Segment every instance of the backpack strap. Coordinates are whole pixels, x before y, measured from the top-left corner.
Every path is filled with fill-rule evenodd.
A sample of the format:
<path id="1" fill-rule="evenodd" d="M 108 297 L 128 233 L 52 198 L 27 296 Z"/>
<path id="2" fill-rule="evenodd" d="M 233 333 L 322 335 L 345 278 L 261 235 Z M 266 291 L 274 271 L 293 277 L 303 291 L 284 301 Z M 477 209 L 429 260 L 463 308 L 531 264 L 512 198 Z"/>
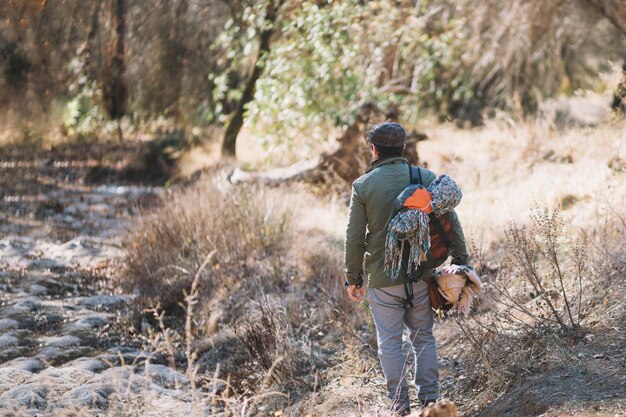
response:
<path id="1" fill-rule="evenodd" d="M 412 285 L 412 281 L 409 277 L 408 271 L 405 267 L 405 277 L 404 286 L 405 294 L 406 298 L 402 299 L 404 308 L 409 309 L 414 307 L 414 294 Z M 418 184 L 423 185 L 422 175 L 419 167 L 415 167 L 408 163 L 409 169 L 410 183 L 411 185 Z M 418 175 L 414 177 L 414 167 Z M 404 256 L 404 250 L 401 255 L 403 259 Z M 415 180 L 417 176 L 417 182 Z"/>
<path id="2" fill-rule="evenodd" d="M 409 165 L 410 185 L 417 184 L 423 185 L 422 176 L 419 167 L 415 167 L 408 164 Z M 417 182 L 415 182 L 414 169 L 414 167 L 417 173 Z"/>

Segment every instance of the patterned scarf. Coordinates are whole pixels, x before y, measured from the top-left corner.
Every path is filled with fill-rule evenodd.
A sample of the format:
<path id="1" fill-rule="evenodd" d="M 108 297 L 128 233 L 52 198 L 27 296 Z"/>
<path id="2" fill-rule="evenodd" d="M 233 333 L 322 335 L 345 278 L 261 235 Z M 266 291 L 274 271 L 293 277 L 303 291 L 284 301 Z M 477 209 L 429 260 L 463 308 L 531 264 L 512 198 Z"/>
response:
<path id="1" fill-rule="evenodd" d="M 430 222 L 428 214 L 422 210 L 405 208 L 397 213 L 391 220 L 385 243 L 385 269 L 391 276 L 391 280 L 395 281 L 398 277 L 402 268 L 402 256 L 406 242 L 410 245 L 410 250 L 407 271 L 417 266 L 427 259 L 427 253 L 430 248 Z M 431 196 L 432 213 L 436 216 L 440 216 L 450 211 L 459 204 L 462 197 L 462 192 L 454 181 L 446 175 L 441 175 L 427 188 Z M 406 200 L 410 193 L 403 191 L 397 198 Z M 399 207 L 403 205 L 404 201 L 397 201 Z"/>

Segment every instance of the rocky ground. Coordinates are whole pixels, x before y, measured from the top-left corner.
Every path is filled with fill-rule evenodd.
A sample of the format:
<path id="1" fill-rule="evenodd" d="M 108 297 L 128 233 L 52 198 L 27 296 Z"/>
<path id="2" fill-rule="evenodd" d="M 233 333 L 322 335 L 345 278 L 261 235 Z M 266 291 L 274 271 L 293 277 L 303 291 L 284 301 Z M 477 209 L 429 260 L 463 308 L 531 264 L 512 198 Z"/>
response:
<path id="1" fill-rule="evenodd" d="M 150 363 L 151 353 L 142 350 L 141 345 L 126 336 L 129 332 L 119 328 L 131 295 L 117 295 L 107 279 L 114 260 L 119 259 L 124 226 L 139 207 L 154 198 L 161 188 L 135 185 L 89 185 L 82 181 L 88 167 L 80 162 L 45 159 L 28 161 L 10 160 L 0 161 L 0 415 L 44 415 L 97 414 L 107 410 L 130 416 L 133 412 L 124 410 L 140 392 L 143 399 L 160 398 L 185 399 L 178 387 L 188 381 L 184 375 L 162 364 Z M 167 408 L 168 401 L 160 401 L 161 406 L 152 408 Z"/>

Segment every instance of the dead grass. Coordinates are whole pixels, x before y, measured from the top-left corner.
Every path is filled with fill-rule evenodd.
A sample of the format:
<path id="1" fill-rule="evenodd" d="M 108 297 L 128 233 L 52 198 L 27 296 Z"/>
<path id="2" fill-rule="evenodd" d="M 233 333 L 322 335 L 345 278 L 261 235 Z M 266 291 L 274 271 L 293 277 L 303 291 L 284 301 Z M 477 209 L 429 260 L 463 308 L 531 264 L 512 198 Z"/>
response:
<path id="1" fill-rule="evenodd" d="M 609 121 L 596 128 L 574 128 L 555 130 L 549 123 L 537 122 L 520 124 L 504 119 L 471 131 L 439 126 L 428 132 L 431 140 L 420 143 L 420 155 L 436 173 L 447 173 L 458 181 L 465 194 L 458 211 L 467 237 L 476 243 L 471 251 L 487 282 L 486 291 L 472 316 L 467 320 L 458 319 L 458 328 L 444 327 L 458 336 L 445 335 L 447 339 L 460 337 L 460 354 L 464 380 L 453 380 L 454 394 L 460 402 L 462 411 L 475 415 L 507 415 L 517 412 L 533 416 L 532 404 L 537 403 L 556 416 L 560 407 L 581 408 L 570 401 L 572 397 L 584 396 L 590 404 L 599 404 L 605 392 L 612 392 L 615 382 L 609 377 L 604 393 L 595 383 L 583 390 L 566 384 L 550 386 L 542 382 L 573 373 L 590 382 L 602 379 L 588 374 L 594 367 L 589 358 L 606 356 L 615 340 L 622 340 L 624 310 L 621 298 L 626 290 L 623 284 L 625 274 L 624 257 L 626 190 L 623 186 L 624 172 L 615 168 L 615 161 L 623 159 L 626 151 L 626 131 L 623 121 Z M 529 217 L 536 205 L 561 208 L 558 218 L 540 211 Z M 524 389 L 538 396 L 528 404 L 513 401 Z M 620 364 L 611 362 L 612 372 L 619 371 Z M 440 352 L 443 356 L 452 355 L 447 348 Z"/>
<path id="2" fill-rule="evenodd" d="M 623 287 L 626 191 L 622 187 L 624 171 L 613 169 L 615 158 L 625 158 L 623 125 L 618 122 L 595 129 L 555 130 L 541 123 L 521 126 L 502 121 L 468 132 L 445 126 L 437 128 L 430 141 L 420 143 L 420 154 L 437 173 L 448 173 L 462 185 L 465 197 L 458 211 L 468 237 L 484 249 L 473 251 L 489 285 L 473 316 L 458 323 L 466 332 L 456 329 L 455 343 L 465 380 L 456 379 L 448 390 L 458 397 L 461 411 L 506 415 L 505 410 L 550 410 L 568 402 L 566 395 L 542 386 L 541 378 L 558 379 L 569 371 L 586 382 L 608 384 L 607 393 L 619 386 L 615 379 L 604 380 L 589 371 L 594 364 L 577 356 L 580 351 L 592 358 L 599 352 L 613 352 L 609 339 L 619 337 L 624 322 Z M 338 197 L 317 198 L 297 186 L 272 189 L 227 183 L 221 173 L 215 172 L 191 186 L 170 192 L 155 211 L 145 214 L 133 229 L 127 245 L 127 265 L 121 274 L 128 288 L 137 288 L 140 306 L 180 302 L 196 270 L 209 251 L 216 250 L 218 255 L 201 278 L 191 334 L 198 384 L 214 387 L 214 397 L 220 407 L 242 413 L 241 403 L 250 398 L 260 414 L 280 412 L 284 415 L 333 414 L 385 415 L 382 381 L 375 354 L 374 333 L 366 307 L 348 301 L 342 283 L 342 246 L 346 207 Z M 533 219 L 528 217 L 530 206 L 555 207 L 565 201 L 559 213 L 538 211 Z M 511 396 L 520 397 L 526 383 L 534 393 L 529 404 L 512 402 Z M 251 398 L 273 390 L 283 391 L 289 397 Z M 621 365 L 611 359 L 611 372 L 619 371 Z M 619 329 L 607 337 L 600 329 Z M 585 397 L 595 404 L 594 390 Z M 172 332 L 183 334 L 172 321 Z M 440 353 L 447 356 L 448 345 Z"/>
<path id="3" fill-rule="evenodd" d="M 348 301 L 342 279 L 341 224 L 344 220 L 344 211 L 334 198 L 320 199 L 296 186 L 278 189 L 257 186 L 231 185 L 225 180 L 226 175 L 218 170 L 188 187 L 170 191 L 157 208 L 145 213 L 130 232 L 126 245 L 126 259 L 118 275 L 119 285 L 138 294 L 135 307 L 140 312 L 150 308 L 152 319 L 143 315 L 149 333 L 159 334 L 159 351 L 168 356 L 173 366 L 182 366 L 178 352 L 185 346 L 187 374 L 200 388 L 216 379 L 227 381 L 229 400 L 223 398 L 223 389 L 216 396 L 222 410 L 227 410 L 235 397 L 245 401 L 276 389 L 288 395 L 264 399 L 259 405 L 273 410 L 282 408 L 326 384 L 328 379 L 324 370 L 336 363 L 333 358 L 348 330 L 353 338 L 362 337 L 355 330 L 362 326 L 363 315 Z M 211 250 L 216 254 L 205 268 L 197 269 Z M 183 325 L 183 306 L 188 313 Z"/>
<path id="4" fill-rule="evenodd" d="M 448 126 L 438 126 L 425 130 L 430 139 L 419 144 L 419 154 L 437 174 L 447 173 L 457 181 L 463 190 L 464 198 L 457 210 L 462 221 L 466 234 L 476 240 L 481 238 L 486 248 L 501 241 L 502 232 L 511 220 L 521 224 L 527 223 L 529 210 L 537 204 L 544 207 L 555 207 L 566 197 L 572 204 L 562 213 L 566 229 L 597 224 L 613 212 L 610 206 L 623 209 L 626 205 L 626 188 L 622 186 L 625 172 L 609 168 L 614 158 L 626 159 L 626 127 L 623 121 L 607 121 L 596 128 L 575 128 L 558 131 L 543 122 L 516 123 L 506 118 L 499 121 L 492 121 L 482 128 L 463 130 Z"/>
<path id="5" fill-rule="evenodd" d="M 161 308 L 172 309 L 183 299 L 183 289 L 188 289 L 196 271 L 208 253 L 215 250 L 216 256 L 201 283 L 201 292 L 210 292 L 216 284 L 218 288 L 237 280 L 244 281 L 245 285 L 256 285 L 255 280 L 270 279 L 273 272 L 272 264 L 284 254 L 289 243 L 289 225 L 290 215 L 278 193 L 251 187 L 231 187 L 214 179 L 206 179 L 186 189 L 169 193 L 164 198 L 160 208 L 141 217 L 130 233 L 125 247 L 126 257 L 120 276 L 119 283 L 126 291 L 136 291 L 143 299 L 144 306 L 161 304 Z"/>

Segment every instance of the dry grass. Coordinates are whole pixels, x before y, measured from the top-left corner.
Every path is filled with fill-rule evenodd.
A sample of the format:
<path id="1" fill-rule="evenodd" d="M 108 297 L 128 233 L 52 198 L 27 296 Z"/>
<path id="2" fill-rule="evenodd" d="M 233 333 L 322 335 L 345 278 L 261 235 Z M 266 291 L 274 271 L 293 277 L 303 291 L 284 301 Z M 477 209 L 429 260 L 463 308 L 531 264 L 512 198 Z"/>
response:
<path id="1" fill-rule="evenodd" d="M 195 362 L 193 374 L 204 405 L 214 402 L 223 413 L 270 413 L 281 411 L 285 415 L 338 412 L 385 415 L 383 389 L 376 360 L 372 326 L 366 308 L 348 301 L 342 283 L 342 245 L 346 208 L 339 198 L 319 198 L 297 187 L 271 189 L 246 185 L 230 186 L 218 171 L 188 188 L 172 191 L 155 211 L 143 215 L 130 235 L 124 276 L 126 288 L 138 288 L 141 306 L 182 300 L 200 263 L 212 249 L 218 254 L 201 275 L 187 337 L 173 320 L 168 338 L 161 327 L 161 341 L 187 346 L 187 365 Z M 447 172 L 461 184 L 465 197 L 458 210 L 468 238 L 483 249 L 473 249 L 488 283 L 486 294 L 471 319 L 458 322 L 468 333 L 459 333 L 465 382 L 455 382 L 462 412 L 485 409 L 492 400 L 526 380 L 563 368 L 570 360 L 581 366 L 574 353 L 597 326 L 622 326 L 625 310 L 618 299 L 623 290 L 626 190 L 622 186 L 624 173 L 613 161 L 626 159 L 623 126 L 618 122 L 598 128 L 557 131 L 542 123 L 518 126 L 504 120 L 470 132 L 440 125 L 430 134 L 433 139 L 420 144 L 420 154 L 437 173 Z M 541 210 L 529 218 L 529 208 L 562 206 L 558 216 Z M 277 389 L 288 395 L 263 397 Z"/>
<path id="2" fill-rule="evenodd" d="M 579 372 L 583 375 L 594 367 L 579 355 L 581 351 L 593 352 L 590 356 L 605 355 L 607 340 L 621 339 L 619 331 L 608 336 L 602 329 L 623 329 L 624 308 L 620 298 L 626 289 L 622 283 L 626 268 L 622 260 L 624 255 L 626 191 L 623 186 L 625 171 L 614 168 L 613 159 L 622 160 L 626 155 L 626 135 L 623 122 L 615 121 L 594 129 L 570 129 L 558 131 L 543 123 L 515 126 L 512 122 L 494 123 L 471 133 L 445 127 L 437 130 L 432 141 L 421 144 L 421 154 L 435 171 L 448 173 L 458 180 L 464 191 L 464 199 L 458 211 L 470 240 L 479 241 L 471 251 L 487 283 L 485 293 L 476 311 L 468 320 L 458 319 L 462 344 L 467 347 L 463 358 L 465 381 L 457 384 L 457 393 L 462 399 L 464 411 L 475 411 L 479 415 L 501 415 L 515 412 L 507 392 L 514 396 L 531 387 L 542 395 L 559 398 L 554 406 L 568 401 L 568 396 L 540 383 L 541 379 Z M 602 396 L 592 386 L 579 393 L 575 387 L 558 387 L 572 391 L 570 396 L 585 395 L 592 403 Z M 547 409 L 551 402 L 541 398 L 533 402 Z M 540 207 L 557 207 L 554 211 L 535 208 Z M 518 404 L 519 412 L 530 405 Z M 592 382 L 602 378 L 587 377 Z"/>
<path id="3" fill-rule="evenodd" d="M 125 263 L 119 272 L 118 280 L 125 289 L 137 291 L 136 308 L 152 311 L 148 331 L 154 335 L 145 341 L 151 345 L 159 334 L 155 349 L 169 357 L 170 366 L 187 367 L 187 375 L 200 392 L 214 381 L 224 379 L 215 397 L 220 409 L 241 412 L 241 401 L 249 401 L 275 389 L 288 393 L 288 397 L 272 395 L 256 405 L 278 409 L 325 384 L 324 369 L 333 363 L 331 355 L 339 347 L 345 330 L 359 328 L 362 318 L 347 299 L 342 283 L 341 227 L 346 211 L 333 199 L 319 199 L 297 187 L 278 189 L 255 186 L 230 185 L 220 171 L 186 188 L 171 191 L 156 209 L 146 213 L 136 223 L 127 240 Z M 208 253 L 214 251 L 214 256 L 204 268 L 199 268 Z M 184 347 L 186 362 L 180 364 L 180 350 Z"/>
<path id="4" fill-rule="evenodd" d="M 272 265 L 285 253 L 290 241 L 288 236 L 290 216 L 279 194 L 270 190 L 262 190 L 252 187 L 231 187 L 214 179 L 206 179 L 184 190 L 168 193 L 163 199 L 162 206 L 157 210 L 146 214 L 138 220 L 130 234 L 125 246 L 126 256 L 119 282 L 125 290 L 136 291 L 144 300 L 144 306 L 161 304 L 162 308 L 171 309 L 183 300 L 183 289 L 189 288 L 196 271 L 208 253 L 215 250 L 216 255 L 201 284 L 201 291 L 210 292 L 216 283 L 218 288 L 237 280 L 244 281 L 246 285 L 256 285 L 255 280 L 268 279 L 273 271 Z"/>
<path id="5" fill-rule="evenodd" d="M 488 250 L 491 244 L 500 242 L 503 231 L 511 220 L 521 224 L 527 223 L 529 210 L 536 205 L 551 207 L 558 206 L 566 198 L 573 203 L 563 213 L 566 232 L 572 228 L 598 224 L 613 216 L 616 208 L 626 207 L 626 190 L 623 186 L 624 171 L 611 168 L 609 163 L 616 158 L 626 161 L 626 128 L 623 121 L 607 122 L 596 128 L 578 128 L 559 131 L 542 122 L 518 124 L 509 119 L 492 122 L 485 127 L 467 131 L 448 126 L 434 127 L 432 131 L 425 130 L 431 139 L 419 144 L 419 155 L 438 174 L 446 173 L 457 180 L 465 195 L 458 209 L 466 234 L 476 240 L 481 240 Z"/>

